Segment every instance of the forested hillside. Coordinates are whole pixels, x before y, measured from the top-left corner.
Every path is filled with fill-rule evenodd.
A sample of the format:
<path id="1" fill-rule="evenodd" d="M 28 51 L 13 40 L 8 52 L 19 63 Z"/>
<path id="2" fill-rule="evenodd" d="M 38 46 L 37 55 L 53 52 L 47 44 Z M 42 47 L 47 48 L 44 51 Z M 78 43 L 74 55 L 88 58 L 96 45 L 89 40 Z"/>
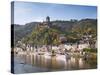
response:
<path id="1" fill-rule="evenodd" d="M 19 25 L 15 24 L 14 27 L 15 43 L 15 45 L 18 40 L 22 40 L 22 38 L 25 39 L 24 42 L 27 40 L 27 42 L 34 44 L 34 43 L 37 44 L 59 44 L 58 37 L 62 34 L 64 34 L 67 39 L 72 42 L 72 41 L 76 41 L 80 39 L 82 39 L 80 38 L 84 35 L 92 35 L 92 38 L 96 39 L 97 33 L 97 20 L 95 19 L 84 19 L 80 20 L 79 21 L 77 20 L 63 21 L 59 20 L 61 21 L 51 21 L 51 25 L 50 28 L 47 28 L 37 29 L 37 24 L 38 26 L 39 22 L 34 22 L 28 23 L 24 25 Z"/>

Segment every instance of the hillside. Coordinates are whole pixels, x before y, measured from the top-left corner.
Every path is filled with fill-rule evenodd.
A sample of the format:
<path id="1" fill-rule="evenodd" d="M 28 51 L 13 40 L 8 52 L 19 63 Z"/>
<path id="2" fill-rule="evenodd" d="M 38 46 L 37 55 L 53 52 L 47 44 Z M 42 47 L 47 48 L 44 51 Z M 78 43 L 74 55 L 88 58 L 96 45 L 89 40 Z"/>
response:
<path id="1" fill-rule="evenodd" d="M 20 40 L 24 37 L 25 37 L 29 34 L 31 33 L 34 28 L 38 23 L 39 22 L 30 22 L 32 23 L 28 23 L 24 25 L 19 25 L 17 24 L 11 25 L 12 29 L 15 29 L 11 31 L 14 31 L 14 36 L 15 34 L 14 38 L 15 40 L 14 41 L 15 43 Z M 14 26 L 14 27 L 13 28 L 13 26 Z"/>
<path id="2" fill-rule="evenodd" d="M 43 39 L 44 35 L 45 37 L 50 31 L 51 33 L 57 31 L 56 34 L 57 32 L 58 36 L 61 34 L 65 34 L 65 37 L 70 40 L 75 39 L 80 39 L 80 36 L 77 35 L 79 35 L 83 36 L 84 34 L 88 34 L 86 33 L 93 35 L 96 39 L 97 31 L 97 20 L 95 19 L 84 19 L 77 21 L 78 20 L 72 21 L 73 20 L 69 21 L 51 21 L 51 25 L 52 24 L 49 30 L 45 29 L 43 31 L 39 31 L 35 29 L 39 23 L 40 22 L 34 22 L 28 23 L 24 25 L 15 25 L 17 24 L 14 25 L 15 39 L 15 44 L 18 40 L 22 40 L 20 39 L 27 37 L 25 38 L 30 37 L 31 40 L 29 41 L 32 41 L 35 39 L 32 40 L 32 38 L 36 35 L 31 35 L 34 34 L 36 31 L 38 36 L 38 34 L 41 35 L 41 39 L 40 37 L 41 40 L 39 42 L 46 39 L 47 38 Z M 44 31 L 47 30 L 46 32 Z"/>
<path id="3" fill-rule="evenodd" d="M 58 30 L 53 28 L 38 28 L 36 27 L 32 32 L 30 35 L 25 38 L 24 37 L 22 41 L 27 44 L 28 42 L 28 44 L 37 45 L 44 45 L 42 44 L 48 45 L 52 44 L 53 45 L 59 44 L 59 34 L 62 33 Z"/>

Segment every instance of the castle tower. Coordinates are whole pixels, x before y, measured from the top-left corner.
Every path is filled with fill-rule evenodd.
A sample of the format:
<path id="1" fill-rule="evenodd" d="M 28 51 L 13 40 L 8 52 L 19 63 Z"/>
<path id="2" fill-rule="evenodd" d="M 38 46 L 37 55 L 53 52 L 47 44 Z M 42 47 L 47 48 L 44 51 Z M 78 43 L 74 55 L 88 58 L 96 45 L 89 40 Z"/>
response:
<path id="1" fill-rule="evenodd" d="M 50 17 L 48 15 L 46 18 L 46 22 L 49 23 L 50 23 Z"/>

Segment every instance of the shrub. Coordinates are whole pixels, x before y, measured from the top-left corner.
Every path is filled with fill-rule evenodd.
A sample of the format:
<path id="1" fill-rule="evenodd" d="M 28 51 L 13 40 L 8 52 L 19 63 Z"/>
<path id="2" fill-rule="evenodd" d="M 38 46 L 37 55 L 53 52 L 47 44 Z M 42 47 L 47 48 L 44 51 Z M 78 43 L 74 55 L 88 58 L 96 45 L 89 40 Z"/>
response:
<path id="1" fill-rule="evenodd" d="M 97 48 L 84 48 L 83 51 L 88 52 L 97 52 Z"/>

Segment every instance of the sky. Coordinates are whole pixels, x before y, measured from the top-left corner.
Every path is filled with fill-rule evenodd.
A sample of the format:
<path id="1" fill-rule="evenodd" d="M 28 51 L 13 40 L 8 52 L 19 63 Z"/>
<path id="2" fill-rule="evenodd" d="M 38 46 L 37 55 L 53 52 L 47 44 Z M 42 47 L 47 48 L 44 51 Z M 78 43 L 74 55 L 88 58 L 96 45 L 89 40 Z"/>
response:
<path id="1" fill-rule="evenodd" d="M 12 8 L 11 12 L 14 12 L 14 15 L 11 17 L 14 17 L 14 24 L 19 24 L 23 25 L 30 22 L 41 22 L 45 21 L 46 16 L 49 16 L 51 21 L 56 20 L 66 20 L 75 19 L 79 20 L 87 18 L 96 19 L 97 17 L 97 7 L 95 6 L 90 6 L 76 5 L 60 4 L 44 3 L 28 2 L 22 2 L 16 1 L 15 3 L 14 1 L 14 6 L 12 5 L 11 7 L 15 9 L 13 10 Z"/>

